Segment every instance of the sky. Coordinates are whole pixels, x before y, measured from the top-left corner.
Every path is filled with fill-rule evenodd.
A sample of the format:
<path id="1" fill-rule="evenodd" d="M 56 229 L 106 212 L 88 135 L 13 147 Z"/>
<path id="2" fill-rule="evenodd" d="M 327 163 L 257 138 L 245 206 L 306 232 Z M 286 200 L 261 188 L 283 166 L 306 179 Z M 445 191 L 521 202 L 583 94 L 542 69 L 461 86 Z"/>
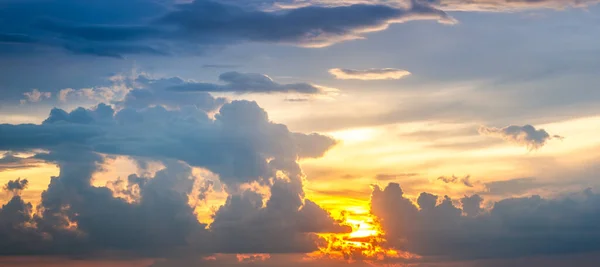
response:
<path id="1" fill-rule="evenodd" d="M 157 0 L 0 0 L 0 262 L 0 266 L 165 267 L 230 266 L 482 267 L 511 266 L 522 267 L 595 266 L 600 259 L 600 183 L 597 178 L 600 160 L 600 81 L 596 76 L 600 69 L 600 8 L 594 0 Z"/>

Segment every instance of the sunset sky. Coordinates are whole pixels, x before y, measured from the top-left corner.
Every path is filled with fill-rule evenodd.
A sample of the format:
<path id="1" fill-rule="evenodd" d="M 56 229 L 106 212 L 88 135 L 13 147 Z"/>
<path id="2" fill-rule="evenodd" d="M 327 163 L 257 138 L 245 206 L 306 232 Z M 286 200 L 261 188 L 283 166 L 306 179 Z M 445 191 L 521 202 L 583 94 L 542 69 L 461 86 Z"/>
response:
<path id="1" fill-rule="evenodd" d="M 0 203 L 0 267 L 195 267 L 199 266 L 384 267 L 523 267 L 596 266 L 600 259 L 600 77 L 600 6 L 593 0 L 127 0 L 0 0 Z"/>

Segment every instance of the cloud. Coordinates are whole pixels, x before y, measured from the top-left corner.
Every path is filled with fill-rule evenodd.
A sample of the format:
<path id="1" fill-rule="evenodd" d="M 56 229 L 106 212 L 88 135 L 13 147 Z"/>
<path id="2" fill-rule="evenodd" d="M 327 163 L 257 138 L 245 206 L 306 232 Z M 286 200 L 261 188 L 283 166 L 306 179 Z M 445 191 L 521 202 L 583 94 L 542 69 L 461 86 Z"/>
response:
<path id="1" fill-rule="evenodd" d="M 539 182 L 534 178 L 515 178 L 517 179 L 512 179 L 500 181 L 496 181 L 485 183 L 485 186 L 487 190 L 486 194 L 499 195 L 518 195 L 522 194 L 527 193 L 527 191 L 545 186 L 545 184 Z"/>
<path id="2" fill-rule="evenodd" d="M 8 152 L 3 155 L 0 159 L 0 171 L 16 169 L 24 169 L 36 167 L 42 162 L 32 157 L 23 157 L 17 154 Z"/>
<path id="3" fill-rule="evenodd" d="M 58 3 L 40 0 L 10 1 L 5 3 L 1 15 L 7 22 L 0 33 L 0 41 L 14 45 L 25 43 L 33 43 L 41 46 L 60 48 L 76 53 L 119 58 L 129 54 L 140 54 L 165 55 L 181 53 L 196 54 L 210 47 L 248 42 L 284 43 L 308 47 L 324 47 L 343 41 L 363 38 L 364 33 L 384 30 L 391 24 L 414 20 L 437 20 L 443 22 L 454 22 L 447 14 L 426 4 L 414 2 L 410 8 L 403 8 L 380 5 L 359 4 L 346 6 L 308 6 L 276 11 L 269 11 L 233 5 L 218 1 L 201 0 L 185 3 L 163 2 L 138 0 L 130 1 L 124 6 L 117 0 L 99 1 L 95 0 L 88 5 L 82 5 L 78 1 L 69 0 Z M 63 10 L 72 10 L 71 14 L 66 14 Z"/>
<path id="4" fill-rule="evenodd" d="M 306 83 L 282 84 L 273 81 L 269 76 L 261 74 L 253 73 L 227 72 L 220 75 L 219 78 L 225 85 L 214 84 L 210 83 L 186 82 L 168 87 L 169 90 L 181 92 L 223 92 L 246 93 L 296 93 L 312 95 L 325 94 L 329 92 L 334 92 L 335 90 L 322 87 Z"/>
<path id="5" fill-rule="evenodd" d="M 519 126 L 512 125 L 502 128 L 496 128 L 483 126 L 479 128 L 479 133 L 482 135 L 495 137 L 503 139 L 511 143 L 524 146 L 529 150 L 536 150 L 544 146 L 550 139 L 562 139 L 563 137 L 556 135 L 551 136 L 550 134 L 543 129 L 537 129 L 533 126 L 529 125 Z"/>
<path id="6" fill-rule="evenodd" d="M 347 79 L 370 80 L 395 80 L 400 79 L 411 74 L 411 73 L 405 70 L 400 69 L 386 68 L 374 69 L 376 68 L 362 70 L 333 68 L 328 72 L 334 76 L 338 79 Z"/>
<path id="7" fill-rule="evenodd" d="M 436 179 L 445 183 L 459 183 L 464 185 L 468 187 L 474 187 L 474 185 L 470 178 L 471 178 L 470 175 L 469 175 L 462 177 L 458 177 L 453 175 L 449 177 L 447 176 L 441 176 Z"/>
<path id="8" fill-rule="evenodd" d="M 459 11 L 512 12 L 521 10 L 538 9 L 551 9 L 562 10 L 568 8 L 585 8 L 597 4 L 598 0 L 585 0 L 581 1 L 571 0 L 564 1 L 560 0 L 520 0 L 516 1 L 488 0 L 471 1 L 459 0 L 435 0 L 428 2 L 441 9 L 447 11 Z M 352 3 L 375 4 L 384 4 L 392 6 L 401 7 L 406 5 L 406 1 L 400 0 L 361 0 L 347 1 L 325 0 L 285 0 L 283 1 L 277 1 L 273 4 L 275 7 L 298 6 L 316 5 L 331 6 L 347 5 Z M 256 1 L 248 1 L 248 3 L 258 5 L 266 1 L 260 0 Z"/>
<path id="9" fill-rule="evenodd" d="M 600 218 L 600 196 L 588 190 L 581 193 L 556 199 L 545 199 L 539 196 L 503 199 L 494 203 L 492 208 L 486 211 L 481 208 L 483 200 L 479 195 L 466 196 L 460 200 L 463 209 L 456 207 L 453 200 L 447 196 L 441 199 L 429 193 L 422 193 L 417 200 L 418 206 L 405 196 L 399 184 L 391 183 L 383 189 L 375 185 L 371 198 L 371 210 L 381 221 L 388 243 L 395 248 L 408 251 L 436 261 L 457 260 L 467 260 L 487 258 L 512 258 L 532 256 L 591 252 L 600 249 L 600 228 L 591 224 Z"/>
<path id="10" fill-rule="evenodd" d="M 42 101 L 42 100 L 51 98 L 52 95 L 51 92 L 41 92 L 37 89 L 34 89 L 30 92 L 26 92 L 22 94 L 25 96 L 25 99 L 20 100 L 21 105 L 22 104 L 31 103 L 36 103 Z"/>
<path id="11" fill-rule="evenodd" d="M 164 257 L 177 253 L 290 253 L 314 251 L 320 239 L 317 233 L 349 231 L 327 212 L 305 197 L 303 187 L 304 174 L 297 162 L 300 158 L 320 157 L 336 143 L 331 138 L 316 134 L 292 133 L 284 125 L 271 122 L 266 112 L 254 102 L 238 101 L 223 104 L 215 111 L 214 106 L 194 101 L 180 103 L 162 95 L 149 101 L 122 102 L 120 111 L 104 103 L 90 109 L 78 108 L 69 112 L 54 108 L 42 124 L 0 125 L 3 138 L 0 142 L 0 151 L 38 151 L 34 159 L 58 165 L 60 172 L 43 192 L 38 212 L 31 211 L 31 206 L 16 195 L 0 212 L 0 222 L 7 220 L 12 223 L 0 224 L 0 245 L 3 255 L 86 255 L 108 250 L 126 254 L 132 257 Z M 152 175 L 131 175 L 126 179 L 100 186 L 92 185 L 92 176 L 104 168 L 106 156 L 112 155 L 151 159 L 160 162 L 166 167 Z M 198 221 L 189 199 L 209 199 L 212 183 L 193 174 L 192 167 L 203 168 L 217 175 L 229 195 L 227 202 L 216 210 L 210 227 Z M 164 80 L 142 80 L 146 88 L 153 88 L 154 83 L 169 82 Z M 151 94 L 180 94 L 163 92 L 160 86 L 149 90 Z M 206 94 L 210 104 L 217 100 Z M 17 181 L 10 186 L 17 191 Z M 171 110 L 161 104 L 171 104 Z"/>
<path id="12" fill-rule="evenodd" d="M 13 180 L 9 181 L 8 182 L 4 187 L 4 190 L 11 192 L 15 195 L 21 194 L 20 193 L 20 192 L 27 188 L 28 184 L 29 183 L 27 179 L 23 179 L 19 178 L 17 180 Z"/>
<path id="13" fill-rule="evenodd" d="M 376 180 L 381 181 L 391 181 L 399 179 L 399 178 L 414 177 L 420 175 L 417 173 L 400 173 L 398 174 L 377 174 L 375 177 Z"/>

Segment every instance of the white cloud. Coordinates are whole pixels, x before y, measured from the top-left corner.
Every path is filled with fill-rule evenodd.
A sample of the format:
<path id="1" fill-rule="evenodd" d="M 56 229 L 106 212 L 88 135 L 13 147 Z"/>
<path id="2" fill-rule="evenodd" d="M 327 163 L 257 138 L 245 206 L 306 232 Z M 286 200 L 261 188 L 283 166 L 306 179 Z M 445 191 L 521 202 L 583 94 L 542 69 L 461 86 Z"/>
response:
<path id="1" fill-rule="evenodd" d="M 412 74 L 408 71 L 400 69 L 388 68 L 374 68 L 362 70 L 334 68 L 329 70 L 329 73 L 336 77 L 338 79 L 347 79 L 370 80 L 396 80 Z"/>
<path id="2" fill-rule="evenodd" d="M 48 99 L 52 96 L 51 92 L 42 92 L 37 89 L 34 89 L 30 92 L 26 92 L 24 93 L 25 99 L 20 100 L 21 105 L 22 104 L 31 103 L 36 103 L 41 101 L 44 99 Z"/>

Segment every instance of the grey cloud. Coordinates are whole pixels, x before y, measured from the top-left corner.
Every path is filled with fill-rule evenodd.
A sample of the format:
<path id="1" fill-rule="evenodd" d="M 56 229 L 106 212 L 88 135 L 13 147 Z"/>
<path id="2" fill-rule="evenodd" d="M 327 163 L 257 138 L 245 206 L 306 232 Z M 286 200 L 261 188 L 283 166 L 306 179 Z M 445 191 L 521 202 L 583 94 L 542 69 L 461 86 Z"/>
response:
<path id="1" fill-rule="evenodd" d="M 16 180 L 12 180 L 7 183 L 4 187 L 5 190 L 9 192 L 11 192 L 16 195 L 20 193 L 22 191 L 27 188 L 29 182 L 27 179 L 23 179 L 19 178 Z"/>
<path id="2" fill-rule="evenodd" d="M 411 74 L 411 73 L 405 70 L 400 69 L 388 68 L 375 68 L 362 70 L 334 68 L 329 70 L 329 73 L 338 79 L 346 79 L 369 80 L 388 80 L 392 79 L 395 80 L 400 79 Z"/>
<path id="3" fill-rule="evenodd" d="M 463 177 L 458 177 L 454 175 L 450 176 L 442 176 L 437 178 L 439 179 L 436 179 L 445 183 L 459 183 L 464 185 L 468 187 L 472 187 L 474 186 L 470 179 L 471 178 L 470 175 L 467 175 Z"/>
<path id="4" fill-rule="evenodd" d="M 311 6 L 273 12 L 240 7 L 217 1 L 199 0 L 189 3 L 177 4 L 166 2 L 136 0 L 130 1 L 124 6 L 118 1 L 112 0 L 101 2 L 95 0 L 88 5 L 82 5 L 76 1 L 70 0 L 61 2 L 37 0 L 33 1 L 4 1 L 1 15 L 6 23 L 0 29 L 0 41 L 5 40 L 14 45 L 36 41 L 41 45 L 52 47 L 61 47 L 73 52 L 112 57 L 121 57 L 128 54 L 168 54 L 177 50 L 174 48 L 190 47 L 188 53 L 194 53 L 203 47 L 232 44 L 251 41 L 256 42 L 285 43 L 306 46 L 325 46 L 346 40 L 360 38 L 366 32 L 384 30 L 388 25 L 410 20 L 429 19 L 447 22 L 452 22 L 451 18 L 442 11 L 421 3 L 414 2 L 412 7 L 408 9 L 380 5 L 320 6 Z"/>
<path id="5" fill-rule="evenodd" d="M 486 183 L 485 186 L 487 190 L 486 194 L 499 195 L 517 195 L 525 193 L 529 190 L 545 186 L 545 184 L 539 182 L 534 178 L 518 178 L 514 179 L 500 181 L 495 181 Z"/>
<path id="6" fill-rule="evenodd" d="M 544 146 L 550 139 L 562 139 L 563 137 L 556 135 L 551 136 L 550 134 L 543 129 L 537 129 L 533 126 L 529 125 L 519 126 L 512 125 L 502 128 L 485 127 L 485 126 L 480 127 L 479 132 L 482 135 L 490 136 L 500 138 L 515 144 L 525 146 L 529 150 L 536 150 Z"/>
<path id="7" fill-rule="evenodd" d="M 206 112 L 214 111 L 221 107 L 227 100 L 223 98 L 215 98 L 208 93 L 202 92 L 181 93 L 170 91 L 169 88 L 180 86 L 187 84 L 183 79 L 176 77 L 156 79 L 142 75 L 134 79 L 132 86 L 134 89 L 129 91 L 125 96 L 123 100 L 115 103 L 120 106 L 137 109 L 159 105 L 174 108 L 185 106 L 192 106 Z"/>
<path id="8" fill-rule="evenodd" d="M 336 142 L 318 134 L 306 135 L 290 132 L 285 125 L 277 124 L 270 121 L 266 112 L 254 102 L 236 101 L 223 105 L 213 119 L 203 110 L 195 106 L 180 106 L 176 109 L 168 110 L 162 106 L 133 108 L 127 105 L 117 112 L 109 105 L 101 104 L 92 109 L 79 108 L 69 112 L 55 108 L 42 124 L 14 125 L 6 124 L 0 125 L 0 149 L 11 151 L 42 149 L 33 158 L 56 164 L 60 169 L 59 175 L 53 178 L 45 191 L 37 213 L 20 219 L 18 227 L 12 224 L 0 228 L 0 234 L 5 232 L 15 236 L 0 240 L 3 255 L 29 255 L 56 254 L 84 256 L 98 251 L 113 250 L 140 257 L 165 255 L 192 250 L 196 253 L 289 252 L 312 252 L 320 238 L 314 233 L 349 230 L 336 221 L 326 212 L 305 198 L 303 190 L 303 174 L 297 161 L 301 157 L 319 157 Z M 125 180 L 108 184 L 112 188 L 92 186 L 92 175 L 101 170 L 105 163 L 103 154 L 150 158 L 161 162 L 167 167 L 151 177 L 130 176 Z M 189 202 L 191 198 L 206 199 L 212 185 L 206 184 L 193 193 L 194 186 L 198 181 L 191 171 L 191 166 L 205 168 L 217 174 L 230 195 L 228 202 L 216 211 L 210 229 L 198 221 Z M 254 182 L 270 190 L 271 197 L 266 199 L 255 191 L 244 189 L 241 184 Z M 30 205 L 17 198 L 12 202 L 18 209 L 9 213 L 23 213 Z M 14 208 L 3 208 L 7 213 Z"/>
<path id="9" fill-rule="evenodd" d="M 323 94 L 327 92 L 323 89 L 314 85 L 306 83 L 282 84 L 276 82 L 266 75 L 253 73 L 227 72 L 220 75 L 218 79 L 226 84 L 222 85 L 209 83 L 187 82 L 169 87 L 169 90 L 184 92 L 224 92 L 247 93 L 290 93 L 288 92 L 306 94 Z"/>
<path id="10" fill-rule="evenodd" d="M 595 223 L 600 217 L 600 196 L 587 190 L 579 194 L 559 199 L 545 199 L 538 196 L 505 199 L 496 202 L 489 211 L 481 211 L 482 198 L 477 195 L 461 198 L 462 209 L 454 206 L 452 198 L 444 197 L 440 202 L 437 196 L 424 192 L 418 199 L 419 208 L 403 195 L 402 190 L 398 184 L 391 183 L 383 189 L 376 186 L 373 191 L 371 199 L 371 210 L 381 221 L 388 243 L 396 248 L 406 250 L 426 257 L 433 257 L 439 260 L 465 260 L 487 258 L 512 258 L 541 255 L 548 255 L 591 252 L 600 249 L 600 229 Z"/>
<path id="11" fill-rule="evenodd" d="M 17 169 L 23 169 L 35 167 L 39 165 L 40 161 L 34 158 L 30 157 L 21 157 L 12 153 L 5 153 L 0 159 L 0 171 L 6 170 Z"/>

